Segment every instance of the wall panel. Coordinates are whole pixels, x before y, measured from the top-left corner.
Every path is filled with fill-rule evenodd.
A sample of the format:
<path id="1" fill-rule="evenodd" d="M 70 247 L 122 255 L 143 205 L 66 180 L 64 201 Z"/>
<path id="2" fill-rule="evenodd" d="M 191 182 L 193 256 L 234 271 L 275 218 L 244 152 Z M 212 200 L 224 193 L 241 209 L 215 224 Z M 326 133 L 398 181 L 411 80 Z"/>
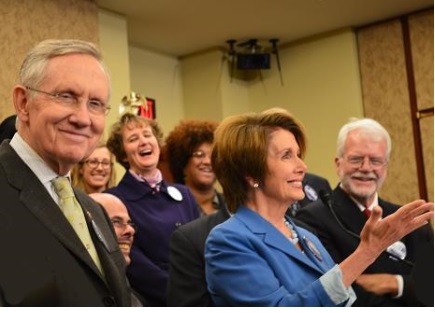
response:
<path id="1" fill-rule="evenodd" d="M 359 29 L 357 35 L 364 106 L 364 115 L 378 120 L 390 133 L 393 143 L 393 149 L 388 171 L 388 176 L 379 194 L 388 200 L 398 203 L 405 203 L 417 198 L 425 197 L 433 200 L 433 10 L 425 12 L 403 17 Z M 416 122 L 417 115 L 416 108 L 432 110 L 432 117 Z"/>
<path id="2" fill-rule="evenodd" d="M 12 101 L 12 89 L 18 80 L 18 71 L 25 54 L 39 41 L 52 38 L 73 38 L 87 40 L 98 44 L 98 9 L 93 0 L 0 0 L 0 19 L 2 23 L 0 30 L 0 59 L 2 63 L 0 74 L 0 121 L 14 112 Z"/>

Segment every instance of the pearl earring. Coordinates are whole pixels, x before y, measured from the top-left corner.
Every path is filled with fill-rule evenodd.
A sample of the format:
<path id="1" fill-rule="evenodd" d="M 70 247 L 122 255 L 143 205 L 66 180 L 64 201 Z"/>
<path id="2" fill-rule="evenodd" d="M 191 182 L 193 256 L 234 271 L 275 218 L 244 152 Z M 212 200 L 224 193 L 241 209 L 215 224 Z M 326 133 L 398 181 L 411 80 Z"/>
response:
<path id="1" fill-rule="evenodd" d="M 259 186 L 259 184 L 258 183 L 254 183 L 253 186 L 254 188 L 258 188 Z"/>

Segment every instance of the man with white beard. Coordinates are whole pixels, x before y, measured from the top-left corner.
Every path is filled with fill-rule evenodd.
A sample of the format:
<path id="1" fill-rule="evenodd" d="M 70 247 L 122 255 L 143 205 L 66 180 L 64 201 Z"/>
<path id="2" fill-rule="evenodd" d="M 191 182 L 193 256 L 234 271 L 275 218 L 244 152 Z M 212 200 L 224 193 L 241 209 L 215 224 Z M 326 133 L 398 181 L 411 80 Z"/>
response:
<path id="1" fill-rule="evenodd" d="M 401 206 L 385 201 L 378 197 L 378 192 L 387 175 L 387 171 L 391 150 L 391 139 L 384 127 L 374 120 L 366 118 L 352 120 L 341 128 L 338 135 L 335 163 L 340 182 L 330 195 L 328 192 L 320 192 L 321 201 L 316 201 L 301 209 L 297 214 L 295 218 L 304 222 L 316 230 L 318 236 L 336 263 L 340 263 L 355 250 L 359 243 L 360 239 L 359 235 L 367 219 L 374 207 L 379 206 L 383 209 L 383 218 L 395 212 Z M 418 301 L 418 296 L 414 293 L 410 274 L 416 260 L 416 256 L 419 244 L 433 239 L 433 231 L 429 225 L 425 225 L 406 236 L 388 248 L 356 281 L 352 286 L 357 294 L 357 299 L 353 306 L 418 306 L 423 304 Z"/>

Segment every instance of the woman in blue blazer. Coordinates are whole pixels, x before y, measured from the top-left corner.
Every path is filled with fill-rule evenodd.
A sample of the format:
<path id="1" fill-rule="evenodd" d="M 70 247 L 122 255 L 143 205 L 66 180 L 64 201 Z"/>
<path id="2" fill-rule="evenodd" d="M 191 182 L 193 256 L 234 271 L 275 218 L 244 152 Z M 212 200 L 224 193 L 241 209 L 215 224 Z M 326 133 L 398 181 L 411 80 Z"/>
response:
<path id="1" fill-rule="evenodd" d="M 315 235 L 297 226 L 285 214 L 290 204 L 304 198 L 302 183 L 307 168 L 302 159 L 306 145 L 304 131 L 301 124 L 284 109 L 271 109 L 260 113 L 252 113 L 230 117 L 221 122 L 216 131 L 214 148 L 212 154 L 212 166 L 223 189 L 232 217 L 212 230 L 206 241 L 205 255 L 206 261 L 206 277 L 209 291 L 217 306 L 349 306 L 356 298 L 350 285 L 378 256 L 387 247 L 413 230 L 425 224 L 433 215 L 433 204 L 418 200 L 404 206 L 388 217 L 381 219 L 381 207 L 376 207 L 361 233 L 361 241 L 355 252 L 337 266 Z"/>

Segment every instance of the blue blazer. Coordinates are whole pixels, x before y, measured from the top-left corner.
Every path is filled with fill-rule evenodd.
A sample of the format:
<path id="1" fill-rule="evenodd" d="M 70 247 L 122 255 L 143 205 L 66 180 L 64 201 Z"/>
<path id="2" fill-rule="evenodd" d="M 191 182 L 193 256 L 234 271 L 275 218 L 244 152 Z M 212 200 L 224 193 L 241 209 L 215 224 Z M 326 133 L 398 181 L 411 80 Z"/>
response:
<path id="1" fill-rule="evenodd" d="M 257 213 L 245 207 L 240 207 L 230 219 L 214 228 L 207 239 L 205 252 L 206 264 L 206 276 L 208 287 L 216 306 L 331 306 L 335 305 L 334 301 L 329 297 L 319 278 L 335 265 L 335 263 L 317 238 L 311 233 L 293 224 L 299 237 L 304 253 L 300 251 L 272 225 Z"/>

